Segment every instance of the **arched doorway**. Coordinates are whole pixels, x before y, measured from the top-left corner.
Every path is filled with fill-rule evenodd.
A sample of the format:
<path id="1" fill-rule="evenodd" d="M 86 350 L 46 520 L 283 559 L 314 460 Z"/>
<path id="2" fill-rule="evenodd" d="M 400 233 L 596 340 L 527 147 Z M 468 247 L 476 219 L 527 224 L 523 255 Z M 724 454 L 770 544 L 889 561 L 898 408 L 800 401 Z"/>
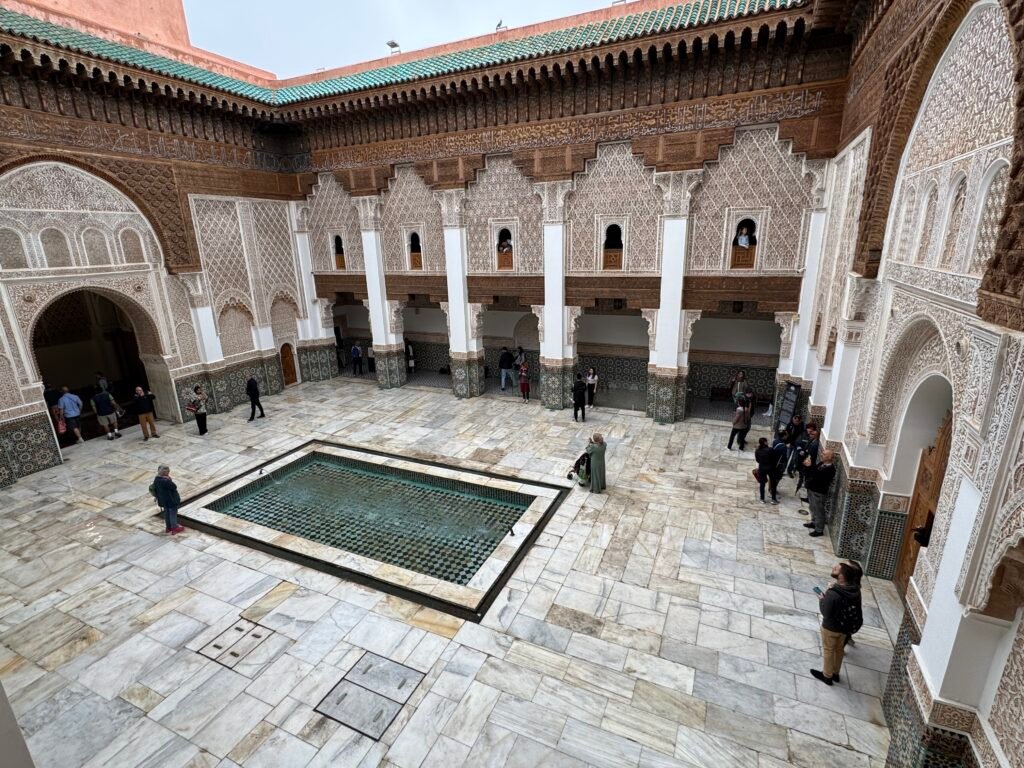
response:
<path id="1" fill-rule="evenodd" d="M 89 400 L 99 390 L 101 374 L 108 381 L 108 389 L 122 407 L 129 405 L 136 385 L 149 390 L 158 384 L 153 381 L 154 360 L 161 360 L 157 331 L 143 310 L 100 291 L 82 289 L 65 294 L 55 299 L 43 309 L 34 323 L 31 338 L 33 352 L 40 377 L 47 387 L 58 388 L 66 386 L 83 400 L 82 434 L 87 440 L 101 434 Z M 118 419 L 121 428 L 137 424 L 137 416 L 130 407 L 126 407 L 124 417 Z M 173 408 L 173 403 L 158 403 L 158 407 Z M 157 379 L 164 378 L 157 372 Z"/>
<path id="2" fill-rule="evenodd" d="M 296 384 L 298 380 L 292 344 L 286 343 L 280 347 L 280 354 L 282 369 L 283 381 L 285 386 Z"/>
<path id="3" fill-rule="evenodd" d="M 952 392 L 949 382 L 942 375 L 930 375 L 918 385 L 908 403 L 901 421 L 888 479 L 883 486 L 883 494 L 906 499 L 907 514 L 901 543 L 895 566 L 893 579 L 901 595 L 905 594 L 921 548 L 928 545 L 931 526 L 938 504 L 950 451 L 952 432 Z"/>

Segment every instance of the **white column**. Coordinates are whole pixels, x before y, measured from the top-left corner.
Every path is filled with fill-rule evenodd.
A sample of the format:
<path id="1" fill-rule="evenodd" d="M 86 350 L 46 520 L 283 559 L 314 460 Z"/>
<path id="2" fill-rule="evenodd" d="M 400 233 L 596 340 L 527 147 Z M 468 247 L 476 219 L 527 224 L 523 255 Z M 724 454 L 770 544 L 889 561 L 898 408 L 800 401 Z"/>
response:
<path id="1" fill-rule="evenodd" d="M 330 303 L 317 297 L 312 259 L 312 250 L 306 218 L 306 208 L 298 203 L 294 203 L 289 207 L 293 230 L 293 245 L 297 259 L 300 288 L 300 293 L 304 298 L 303 316 L 298 321 L 298 340 L 334 340 L 333 331 L 323 323 L 324 306 Z"/>
<path id="2" fill-rule="evenodd" d="M 393 331 L 394 325 L 395 302 L 389 303 L 387 298 L 379 222 L 379 200 L 375 195 L 355 198 L 359 209 L 361 234 L 368 299 L 366 303 L 368 309 L 374 347 L 401 348 L 403 341 L 402 333 Z"/>
<path id="3" fill-rule="evenodd" d="M 452 189 L 433 193 L 442 210 L 442 215 L 448 303 L 449 348 L 454 353 L 477 352 L 481 347 L 481 342 L 470 323 L 468 308 L 468 286 L 467 282 L 468 262 L 467 234 L 462 219 L 462 209 L 466 192 L 462 189 Z"/>
<path id="4" fill-rule="evenodd" d="M 223 359 L 223 353 L 209 296 L 206 290 L 206 282 L 203 272 L 180 273 L 179 278 L 188 293 L 192 325 L 195 330 L 198 349 L 202 363 L 208 363 L 215 362 Z"/>
<path id="5" fill-rule="evenodd" d="M 543 227 L 543 265 L 545 298 L 543 308 L 544 339 L 541 343 L 541 359 L 556 360 L 574 357 L 573 345 L 569 344 L 565 303 L 565 197 L 571 189 L 571 181 L 543 182 L 536 185 L 542 200 L 544 220 Z"/>
<path id="6" fill-rule="evenodd" d="M 817 363 L 810 365 L 815 355 L 809 354 L 809 345 L 812 339 L 814 298 L 816 293 L 824 242 L 824 236 L 827 214 L 826 210 L 815 210 L 811 214 L 807 247 L 805 253 L 805 263 L 798 310 L 799 319 L 792 339 L 792 360 L 789 372 L 796 377 L 813 381 Z"/>
<path id="7" fill-rule="evenodd" d="M 843 441 L 845 436 L 859 357 L 863 324 L 846 321 L 840 324 L 840 336 L 838 340 L 831 376 L 831 387 L 826 403 L 826 417 L 824 427 L 824 434 L 829 440 Z"/>
<path id="8" fill-rule="evenodd" d="M 677 369 L 681 366 L 686 367 L 685 354 L 680 352 L 682 301 L 688 221 L 685 217 L 667 217 L 662 218 L 662 237 L 660 305 L 657 316 L 656 343 L 653 362 L 660 369 Z"/>

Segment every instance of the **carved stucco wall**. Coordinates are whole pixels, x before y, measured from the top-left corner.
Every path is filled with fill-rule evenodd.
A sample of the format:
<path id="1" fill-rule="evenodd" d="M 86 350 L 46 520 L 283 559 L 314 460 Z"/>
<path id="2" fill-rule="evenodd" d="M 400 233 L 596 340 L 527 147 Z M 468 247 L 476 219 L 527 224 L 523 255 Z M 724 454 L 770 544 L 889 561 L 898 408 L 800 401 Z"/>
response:
<path id="1" fill-rule="evenodd" d="M 313 267 L 315 271 L 325 271 L 334 269 L 334 235 L 341 235 L 345 253 L 346 271 L 359 272 L 364 271 L 364 258 L 360 231 L 358 211 L 352 199 L 331 173 L 321 173 L 308 200 L 308 225 Z"/>
<path id="2" fill-rule="evenodd" d="M 607 219 L 622 222 L 624 250 L 623 271 L 638 273 L 657 272 L 660 268 L 660 216 L 663 210 L 663 191 L 654 183 L 654 171 L 644 166 L 640 157 L 634 155 L 628 142 L 599 145 L 596 158 L 587 162 L 586 171 L 576 175 L 573 190 L 566 201 L 566 217 L 571 229 L 568 268 L 569 273 L 592 273 L 600 270 L 603 244 Z"/>
<path id="3" fill-rule="evenodd" d="M 415 172 L 412 166 L 402 166 L 397 168 L 388 190 L 383 194 L 380 214 L 381 242 L 385 272 L 409 272 L 406 239 L 413 230 L 419 235 L 422 255 L 424 272 L 444 273 L 445 262 L 441 213 L 440 208 L 430 189 Z"/>
<path id="4" fill-rule="evenodd" d="M 1024 768 L 1024 621 L 1019 621 L 1011 652 L 1004 670 L 990 713 L 989 722 L 1012 768 Z"/>
<path id="5" fill-rule="evenodd" d="M 727 272 L 736 224 L 751 213 L 758 222 L 755 272 L 794 272 L 802 267 L 809 211 L 814 203 L 815 174 L 823 171 L 823 163 L 807 163 L 804 155 L 791 153 L 792 142 L 779 140 L 777 127 L 736 131 L 734 144 L 721 148 L 718 162 L 706 163 L 703 180 L 692 197 L 690 225 L 692 234 L 688 273 Z"/>
<path id="6" fill-rule="evenodd" d="M 847 277 L 852 266 L 857 238 L 870 140 L 870 136 L 866 131 L 847 147 L 832 163 L 828 173 L 827 213 L 818 280 L 809 327 L 813 329 L 820 323 L 820 333 L 817 354 L 820 363 L 824 364 L 828 347 L 824 342 L 834 330 L 838 334 Z"/>
<path id="7" fill-rule="evenodd" d="M 515 272 L 540 274 L 543 270 L 543 238 L 541 201 L 532 184 L 512 162 L 511 156 L 493 156 L 487 158 L 486 168 L 479 172 L 475 181 L 469 185 L 463 210 L 466 225 L 470 273 L 496 272 L 496 237 L 491 233 L 508 222 L 514 222 L 514 236 L 513 247 Z"/>
<path id="8" fill-rule="evenodd" d="M 216 317 L 220 318 L 225 307 L 231 305 L 243 308 L 252 316 L 252 321 L 262 327 L 271 323 L 270 309 L 276 299 L 285 299 L 298 308 L 306 305 L 298 269 L 298 257 L 295 250 L 288 204 L 284 202 L 208 196 L 192 196 L 190 200 L 197 239 L 203 260 L 206 290 Z"/>
<path id="9" fill-rule="evenodd" d="M 231 305 L 224 308 L 218 319 L 221 346 L 225 358 L 254 350 L 252 331 L 253 325 L 252 317 L 246 309 L 238 305 Z"/>

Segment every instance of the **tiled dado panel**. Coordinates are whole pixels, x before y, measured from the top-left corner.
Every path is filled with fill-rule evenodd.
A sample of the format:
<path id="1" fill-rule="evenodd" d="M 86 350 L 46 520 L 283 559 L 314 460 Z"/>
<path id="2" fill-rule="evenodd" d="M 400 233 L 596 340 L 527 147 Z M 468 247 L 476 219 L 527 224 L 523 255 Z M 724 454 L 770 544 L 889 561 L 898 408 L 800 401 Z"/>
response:
<path id="1" fill-rule="evenodd" d="M 44 412 L 39 413 L 0 423 L 0 487 L 11 485 L 18 479 L 30 474 L 62 463 L 62 456 L 54 435 L 49 416 Z"/>
<path id="2" fill-rule="evenodd" d="M 666 424 L 682 421 L 685 417 L 686 411 L 687 377 L 682 375 L 672 376 L 658 376 L 650 375 L 648 379 L 647 392 L 646 415 L 652 417 L 657 423 Z"/>
<path id="3" fill-rule="evenodd" d="M 410 340 L 413 350 L 415 362 L 415 371 L 420 372 L 439 373 L 442 368 L 450 368 L 450 347 L 446 344 Z"/>
<path id="4" fill-rule="evenodd" d="M 869 576 L 882 576 L 880 572 L 873 572 L 869 556 L 872 552 L 874 537 L 879 514 L 880 495 L 874 483 L 856 480 L 848 481 L 848 471 L 841 452 L 836 452 L 834 461 L 837 471 L 827 513 L 828 527 L 834 550 L 838 557 L 856 560 L 864 565 Z M 883 531 L 878 561 L 884 567 L 890 560 L 894 568 L 899 544 L 896 553 L 891 553 L 892 530 Z"/>
<path id="5" fill-rule="evenodd" d="M 867 566 L 867 571 L 870 576 L 889 580 L 893 578 L 898 561 L 907 518 L 905 513 L 886 510 L 879 510 L 872 539 L 870 555 Z"/>
<path id="6" fill-rule="evenodd" d="M 594 366 L 599 379 L 599 390 L 610 389 L 641 391 L 646 392 L 648 388 L 648 357 L 638 358 L 612 357 L 589 355 L 578 355 L 575 371 L 582 373 Z"/>
<path id="7" fill-rule="evenodd" d="M 575 371 L 569 360 L 565 366 L 551 365 L 542 365 L 540 383 L 542 404 L 548 409 L 559 409 L 572 406 L 572 388 Z"/>
<path id="8" fill-rule="evenodd" d="M 313 346 L 298 346 L 297 351 L 300 375 L 300 379 L 304 382 L 325 380 L 339 375 L 339 368 L 336 343 L 330 339 L 327 343 Z"/>
<path id="9" fill-rule="evenodd" d="M 189 396 L 197 385 L 201 386 L 208 395 L 207 410 L 209 414 L 224 413 L 242 403 L 248 403 L 246 392 L 246 384 L 250 376 L 255 376 L 259 385 L 261 395 L 271 395 L 279 393 L 283 390 L 283 380 L 279 356 L 275 354 L 267 357 L 243 362 L 221 369 L 176 379 L 174 383 L 181 405 L 181 411 L 185 421 L 194 420 L 194 416 L 185 409 Z"/>
<path id="10" fill-rule="evenodd" d="M 738 370 L 744 371 L 751 387 L 762 397 L 771 397 L 776 390 L 776 368 L 739 366 L 719 363 L 691 362 L 688 368 L 688 386 L 692 397 L 705 398 L 710 397 L 712 388 L 727 387 Z"/>
<path id="11" fill-rule="evenodd" d="M 907 670 L 907 663 L 912 647 L 921 641 L 909 616 L 904 616 L 895 647 L 882 701 L 883 709 L 890 732 L 890 743 L 886 763 L 887 768 L 979 768 L 967 736 L 929 725 L 924 722 L 916 702 Z"/>
<path id="12" fill-rule="evenodd" d="M 468 359 L 451 359 L 451 377 L 453 391 L 456 397 L 463 398 L 474 397 L 482 395 L 486 388 L 484 374 L 484 363 L 482 357 L 475 357 Z"/>

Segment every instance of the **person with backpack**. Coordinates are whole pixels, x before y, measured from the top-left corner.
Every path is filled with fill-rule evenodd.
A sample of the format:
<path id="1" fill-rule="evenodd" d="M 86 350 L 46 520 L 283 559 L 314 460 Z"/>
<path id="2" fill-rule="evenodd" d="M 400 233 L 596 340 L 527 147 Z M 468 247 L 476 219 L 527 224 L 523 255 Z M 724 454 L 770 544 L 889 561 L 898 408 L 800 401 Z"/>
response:
<path id="1" fill-rule="evenodd" d="M 117 414 L 120 408 L 107 389 L 101 389 L 90 399 L 99 424 L 107 434 L 107 440 L 111 441 L 122 437 L 118 427 Z"/>
<path id="2" fill-rule="evenodd" d="M 165 521 L 165 532 L 171 536 L 185 531 L 184 527 L 179 524 L 177 518 L 177 513 L 181 500 L 176 485 L 171 478 L 169 465 L 160 465 L 156 476 L 150 487 L 150 491 L 164 515 Z"/>
<path id="3" fill-rule="evenodd" d="M 502 393 L 506 390 L 506 378 L 511 385 L 516 380 L 513 372 L 515 367 L 515 357 L 506 347 L 502 347 L 501 353 L 499 357 L 500 385 Z"/>
<path id="4" fill-rule="evenodd" d="M 821 634 L 823 653 L 822 670 L 810 669 L 812 677 L 830 686 L 840 681 L 840 670 L 844 656 L 844 649 L 848 637 L 852 637 L 863 626 L 862 602 L 860 586 L 862 571 L 859 567 L 845 562 L 841 562 L 832 567 L 831 574 L 834 580 L 824 592 L 815 587 L 819 600 L 819 608 L 822 615 Z"/>
<path id="5" fill-rule="evenodd" d="M 582 412 L 582 420 L 586 422 L 586 397 L 587 391 L 582 374 L 577 373 L 575 382 L 573 386 L 573 417 L 575 423 Z"/>
<path id="6" fill-rule="evenodd" d="M 755 451 L 755 460 L 757 464 L 756 472 L 760 488 L 760 500 L 763 505 L 767 503 L 765 496 L 765 486 L 767 485 L 770 491 L 772 505 L 779 505 L 777 493 L 778 485 L 786 457 L 785 444 L 780 441 L 773 446 L 769 446 L 767 438 L 761 437 L 758 442 L 758 447 Z"/>

